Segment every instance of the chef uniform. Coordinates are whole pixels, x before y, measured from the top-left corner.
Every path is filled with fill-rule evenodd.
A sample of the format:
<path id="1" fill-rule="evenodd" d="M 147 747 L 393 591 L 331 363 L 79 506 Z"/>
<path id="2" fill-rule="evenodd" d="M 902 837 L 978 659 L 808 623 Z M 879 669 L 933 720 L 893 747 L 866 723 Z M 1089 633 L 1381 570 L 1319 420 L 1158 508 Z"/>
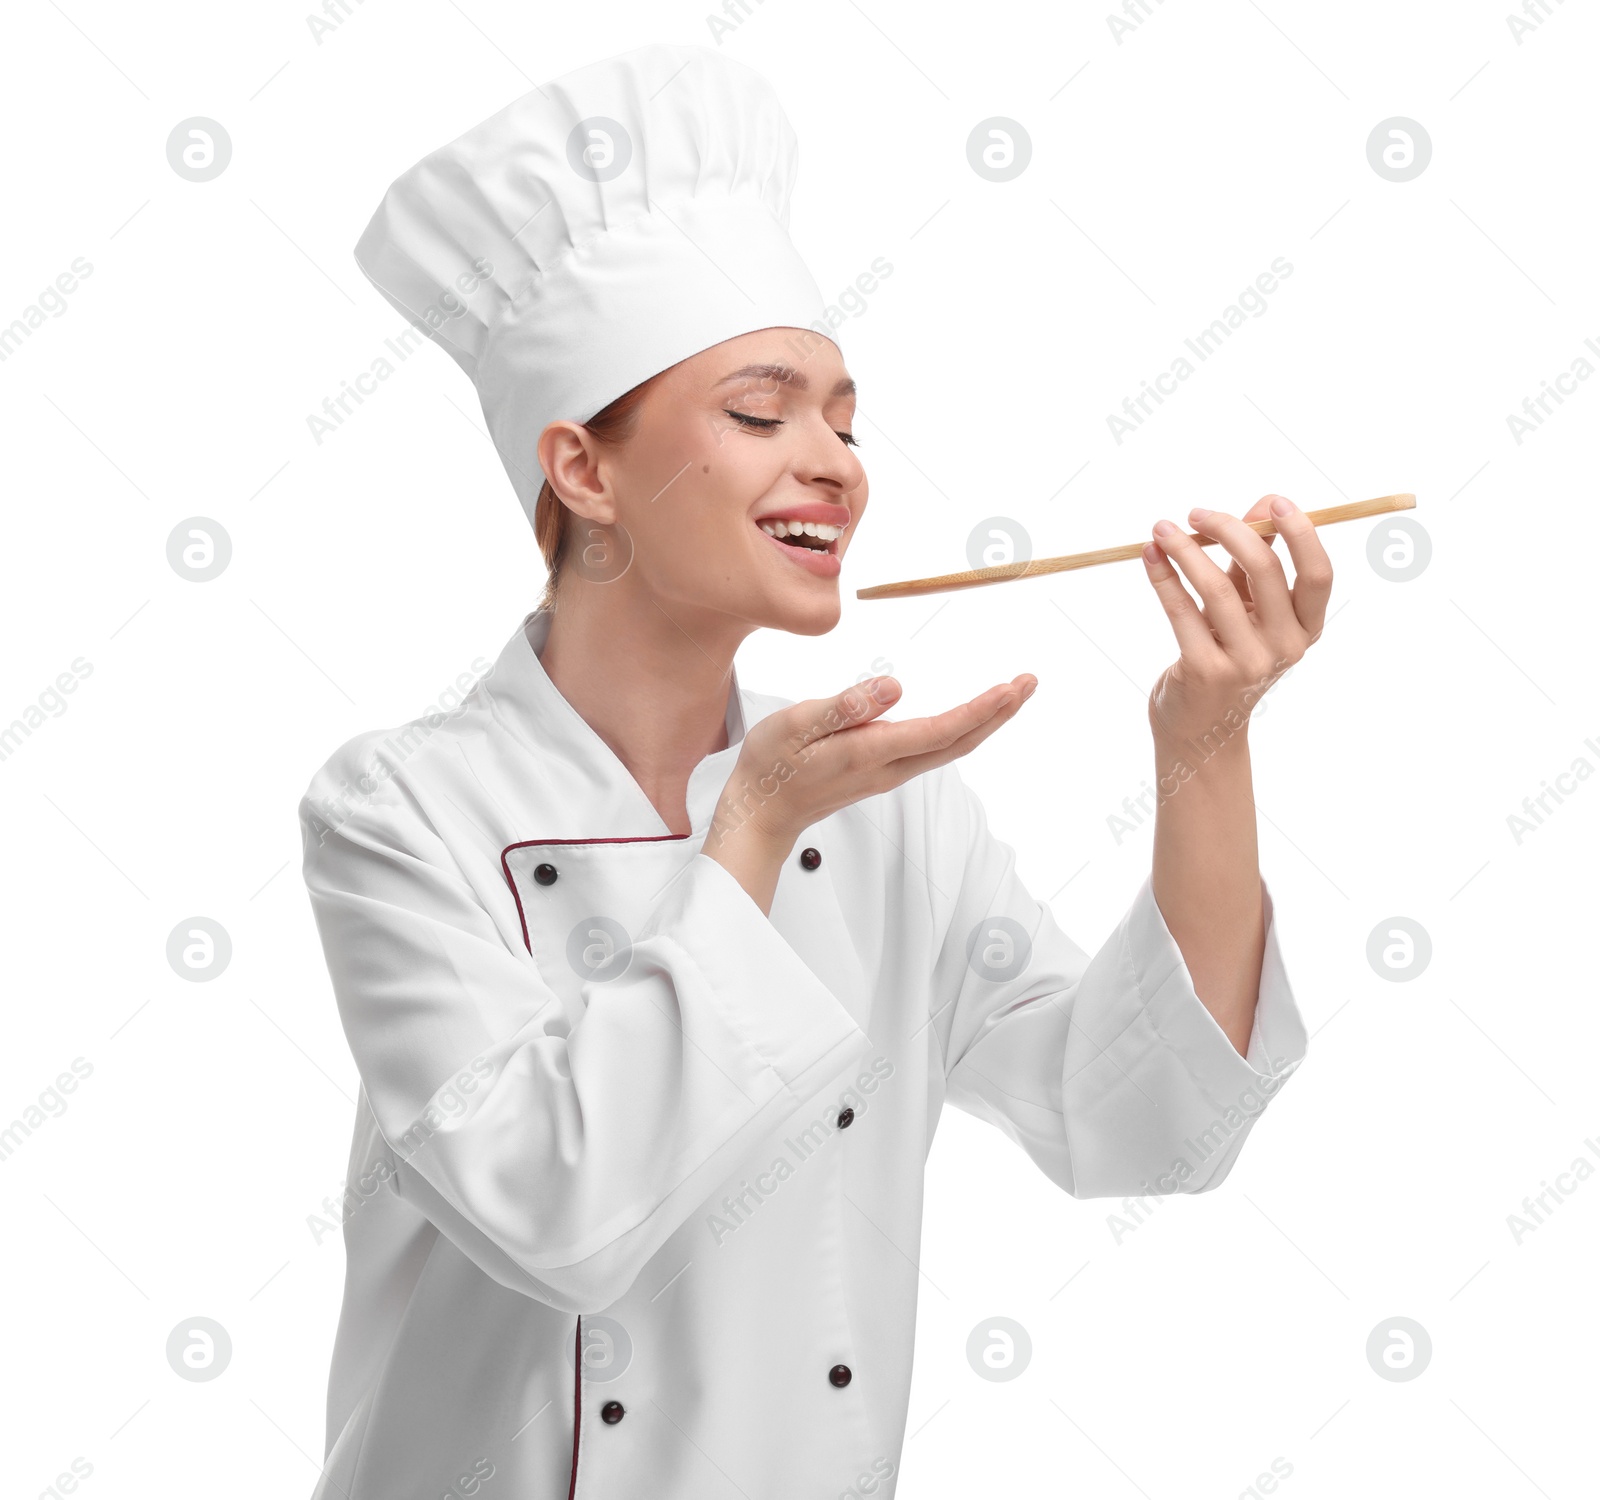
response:
<path id="1" fill-rule="evenodd" d="M 342 1021 L 362 1079 L 346 1195 L 347 1280 L 328 1393 L 327 1461 L 316 1500 L 435 1500 L 479 1494 L 526 1500 L 810 1500 L 894 1493 L 912 1374 L 924 1160 L 946 1101 L 996 1125 L 1060 1188 L 1079 1197 L 1206 1191 L 1224 1180 L 1258 1114 L 1305 1054 L 1306 1032 L 1285 973 L 1271 908 L 1250 1049 L 1241 1056 L 1200 1001 L 1146 878 L 1120 923 L 1092 956 L 1016 878 L 1015 858 L 951 763 L 806 828 L 781 872 L 769 916 L 701 845 L 749 727 L 792 700 L 729 687 L 726 747 L 701 759 L 686 788 L 691 834 L 673 835 L 621 761 L 555 688 L 539 661 L 552 616 L 535 609 L 456 710 L 351 738 L 314 775 L 300 804 L 305 876 Z M 781 220 L 792 172 L 792 138 L 759 78 L 707 49 L 651 46 L 595 66 L 520 102 L 395 184 L 361 252 L 411 312 L 481 254 L 495 268 L 437 333 L 474 377 L 525 505 L 531 419 L 504 398 L 540 345 L 525 313 L 508 237 L 485 255 L 476 213 L 510 203 L 507 141 L 526 166 L 540 141 L 588 115 L 622 121 L 657 173 L 689 141 L 700 191 L 737 176 Z M 758 317 L 711 293 L 724 335 L 668 308 L 639 365 L 626 339 L 611 344 L 612 374 L 573 397 L 552 377 L 547 395 L 581 417 L 656 370 L 749 327 L 808 327 L 807 294 L 788 240 L 742 208 L 719 225 L 710 206 L 695 225 L 758 289 Z M 573 208 L 615 185 L 575 177 L 554 186 L 549 219 L 580 257 L 635 224 L 596 231 Z M 648 246 L 578 269 L 637 309 L 625 270 L 651 265 Z M 417 254 L 443 221 L 476 224 L 449 253 Z M 416 210 L 429 191 L 462 216 Z M 474 197 L 463 163 L 492 189 Z"/>

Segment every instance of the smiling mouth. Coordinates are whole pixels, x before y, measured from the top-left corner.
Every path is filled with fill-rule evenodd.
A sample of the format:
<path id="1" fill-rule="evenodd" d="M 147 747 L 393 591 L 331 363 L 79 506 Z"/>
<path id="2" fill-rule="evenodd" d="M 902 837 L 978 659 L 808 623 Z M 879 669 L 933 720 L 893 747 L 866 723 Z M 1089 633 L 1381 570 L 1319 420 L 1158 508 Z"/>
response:
<path id="1" fill-rule="evenodd" d="M 839 542 L 844 528 L 820 523 L 777 521 L 757 521 L 758 530 L 787 546 L 837 556 Z"/>

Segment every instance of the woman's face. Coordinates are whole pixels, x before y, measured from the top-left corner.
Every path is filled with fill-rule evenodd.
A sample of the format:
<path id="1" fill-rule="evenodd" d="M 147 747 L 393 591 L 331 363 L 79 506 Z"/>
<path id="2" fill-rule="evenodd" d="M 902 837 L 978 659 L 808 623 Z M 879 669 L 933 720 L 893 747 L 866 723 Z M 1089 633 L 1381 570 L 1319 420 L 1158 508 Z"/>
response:
<path id="1" fill-rule="evenodd" d="M 835 343 L 809 329 L 772 328 L 741 335 L 699 353 L 657 376 L 643 397 L 633 438 L 619 448 L 593 447 L 596 477 L 587 493 L 574 496 L 589 517 L 570 516 L 576 528 L 568 556 L 594 523 L 611 526 L 616 558 L 632 560 L 612 584 L 648 590 L 682 623 L 697 610 L 730 616 L 745 624 L 814 636 L 837 624 L 841 606 L 840 565 L 868 503 L 867 475 L 852 446 L 855 389 Z M 595 579 L 606 575 L 578 564 L 578 570 Z M 783 531 L 799 540 L 779 541 L 770 531 Z"/>

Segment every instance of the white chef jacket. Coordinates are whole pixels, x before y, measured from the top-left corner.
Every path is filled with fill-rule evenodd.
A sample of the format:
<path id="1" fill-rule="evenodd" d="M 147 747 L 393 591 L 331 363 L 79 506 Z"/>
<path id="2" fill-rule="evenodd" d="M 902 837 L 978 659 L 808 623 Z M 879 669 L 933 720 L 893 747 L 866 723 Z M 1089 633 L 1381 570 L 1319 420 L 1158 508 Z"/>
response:
<path id="1" fill-rule="evenodd" d="M 791 700 L 730 688 L 727 747 L 701 760 L 686 789 L 692 834 L 674 836 L 618 758 L 561 695 L 538 662 L 551 616 L 534 610 L 456 711 L 353 737 L 316 772 L 300 805 L 306 880 L 344 1028 L 362 1079 L 345 1202 L 347 1277 L 328 1394 L 326 1466 L 314 1500 L 427 1500 L 476 1494 L 539 1500 L 817 1500 L 894 1493 L 912 1374 L 924 1162 L 945 1101 L 997 1125 L 1062 1189 L 1078 1197 L 1204 1191 L 1221 1183 L 1266 1101 L 1303 1058 L 1307 1035 L 1280 955 L 1271 902 L 1253 1036 L 1242 1057 L 1200 1001 L 1146 879 L 1120 923 L 1093 956 L 1073 942 L 1025 886 L 953 763 L 841 810 L 806 829 L 781 872 L 769 917 L 701 846 L 747 727 Z"/>

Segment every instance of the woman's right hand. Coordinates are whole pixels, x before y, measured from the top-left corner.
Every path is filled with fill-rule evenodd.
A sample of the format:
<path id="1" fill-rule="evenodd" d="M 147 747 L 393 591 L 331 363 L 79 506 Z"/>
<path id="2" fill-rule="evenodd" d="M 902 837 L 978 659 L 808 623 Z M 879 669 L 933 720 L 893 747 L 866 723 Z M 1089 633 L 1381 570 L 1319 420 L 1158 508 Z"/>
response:
<path id="1" fill-rule="evenodd" d="M 723 863 L 765 911 L 769 910 L 779 868 L 802 831 L 834 812 L 966 754 L 1013 717 L 1038 684 L 1032 674 L 1021 674 L 1009 684 L 997 684 L 968 702 L 932 716 L 899 722 L 877 718 L 898 700 L 901 689 L 894 677 L 879 677 L 829 698 L 803 701 L 775 711 L 747 731 L 740 756 L 724 788 L 702 851 Z"/>

